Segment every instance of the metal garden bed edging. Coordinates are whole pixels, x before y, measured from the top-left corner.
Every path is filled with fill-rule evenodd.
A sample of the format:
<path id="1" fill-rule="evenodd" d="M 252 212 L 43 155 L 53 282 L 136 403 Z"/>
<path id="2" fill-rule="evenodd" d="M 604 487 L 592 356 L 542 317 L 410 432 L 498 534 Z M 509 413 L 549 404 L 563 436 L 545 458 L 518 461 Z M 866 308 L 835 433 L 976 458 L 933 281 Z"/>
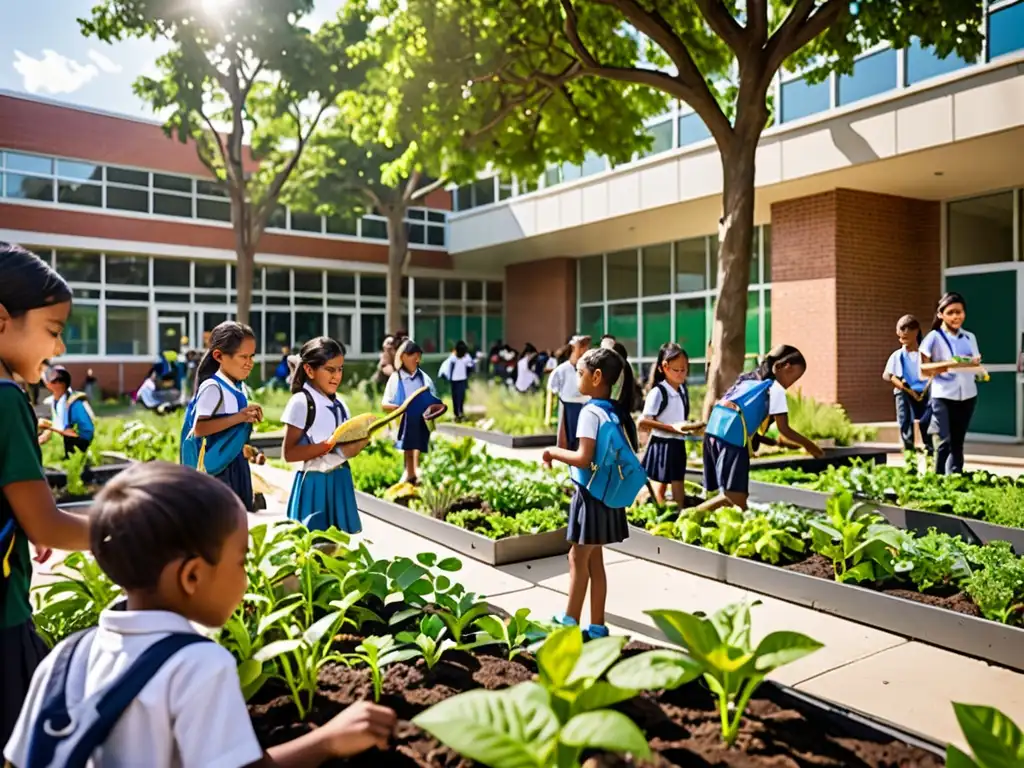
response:
<path id="1" fill-rule="evenodd" d="M 131 461 L 113 464 L 104 464 L 93 467 L 86 467 L 82 473 L 82 481 L 87 484 L 102 485 L 133 464 Z M 67 474 L 64 470 L 46 468 L 45 473 L 46 480 L 51 487 L 61 488 L 67 485 Z"/>
<path id="2" fill-rule="evenodd" d="M 284 431 L 274 431 L 276 432 L 253 433 L 249 441 L 249 444 L 260 450 L 269 458 L 281 458 L 281 448 L 284 435 Z"/>
<path id="3" fill-rule="evenodd" d="M 751 463 L 751 469 L 800 469 L 809 473 L 818 473 L 831 466 L 848 466 L 855 460 L 868 461 L 874 464 L 885 464 L 887 460 L 887 453 L 878 449 L 859 446 L 850 446 L 835 448 L 825 448 L 823 457 L 819 459 L 811 456 L 802 456 L 772 459 L 769 455 L 762 459 L 754 459 Z"/>
<path id="4" fill-rule="evenodd" d="M 867 499 L 858 499 L 876 508 L 880 514 L 897 527 L 923 533 L 932 527 L 944 533 L 959 536 L 970 543 L 983 544 L 998 541 L 1008 541 L 1018 555 L 1024 555 L 1024 529 L 1009 527 L 949 514 L 883 504 Z M 819 510 L 825 510 L 829 494 L 804 488 L 754 481 L 750 481 L 750 499 L 762 502 L 779 502 Z"/>
<path id="5" fill-rule="evenodd" d="M 655 548 L 645 537 L 656 538 L 652 535 L 631 526 L 629 540 L 609 546 L 615 550 L 810 608 L 943 648 L 1006 666 L 1024 672 L 1024 630 L 856 586 L 818 578 L 786 570 L 781 567 L 724 554 L 665 538 Z M 711 558 L 717 558 L 720 564 L 709 568 Z M 635 537 L 639 543 L 631 547 L 628 541 Z"/>
<path id="6" fill-rule="evenodd" d="M 556 445 L 557 439 L 556 434 L 510 435 L 502 432 L 487 430 L 451 423 L 437 424 L 437 430 L 445 434 L 456 437 L 471 437 L 478 440 L 509 448 L 524 448 L 547 447 Z"/>
<path id="7" fill-rule="evenodd" d="M 460 553 L 491 565 L 501 565 L 565 554 L 569 552 L 569 544 L 566 539 L 566 528 L 540 534 L 514 536 L 495 540 L 381 499 L 366 493 L 356 491 L 357 507 L 361 512 L 417 534 Z"/>

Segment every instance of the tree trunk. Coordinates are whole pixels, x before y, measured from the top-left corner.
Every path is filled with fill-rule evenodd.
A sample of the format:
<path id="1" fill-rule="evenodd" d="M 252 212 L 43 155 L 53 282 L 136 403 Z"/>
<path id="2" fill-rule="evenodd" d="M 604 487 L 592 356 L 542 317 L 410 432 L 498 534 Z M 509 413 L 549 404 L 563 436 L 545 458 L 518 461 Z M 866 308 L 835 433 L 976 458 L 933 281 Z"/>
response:
<path id="1" fill-rule="evenodd" d="M 412 337 L 414 329 L 406 328 L 409 319 L 401 312 L 402 294 L 401 288 L 407 265 L 409 247 L 408 242 L 408 234 L 404 220 L 404 207 L 388 214 L 388 235 L 389 239 L 387 293 L 387 333 L 394 333 L 398 330 L 405 328 Z"/>
<path id="2" fill-rule="evenodd" d="M 237 301 L 236 319 L 239 323 L 248 324 L 250 319 L 250 311 L 252 299 L 254 267 L 254 256 L 255 248 L 247 243 L 240 243 L 236 249 L 236 279 Z"/>
<path id="3" fill-rule="evenodd" d="M 746 141 L 739 139 L 722 155 L 724 187 L 723 194 L 723 213 L 719 228 L 718 279 L 718 297 L 715 308 L 712 338 L 712 353 L 703 415 L 706 420 L 714 403 L 729 389 L 742 371 L 745 352 L 745 330 L 754 221 L 755 161 L 757 138 Z"/>

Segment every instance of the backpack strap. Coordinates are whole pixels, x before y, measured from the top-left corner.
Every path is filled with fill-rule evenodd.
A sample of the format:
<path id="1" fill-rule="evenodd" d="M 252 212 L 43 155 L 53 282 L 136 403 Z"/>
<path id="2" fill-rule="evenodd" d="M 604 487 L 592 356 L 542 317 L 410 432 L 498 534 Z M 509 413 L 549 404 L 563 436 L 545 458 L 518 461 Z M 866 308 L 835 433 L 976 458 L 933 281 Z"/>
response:
<path id="1" fill-rule="evenodd" d="M 316 414 L 316 407 L 314 399 L 311 393 L 303 387 L 302 392 L 306 400 L 306 413 L 303 432 L 307 439 L 309 439 L 308 434 L 309 430 L 312 426 L 315 420 Z"/>
<path id="2" fill-rule="evenodd" d="M 663 382 L 660 382 L 655 384 L 661 395 L 661 402 L 655 415 L 655 419 L 658 419 L 667 407 L 669 399 L 669 395 L 667 387 Z"/>

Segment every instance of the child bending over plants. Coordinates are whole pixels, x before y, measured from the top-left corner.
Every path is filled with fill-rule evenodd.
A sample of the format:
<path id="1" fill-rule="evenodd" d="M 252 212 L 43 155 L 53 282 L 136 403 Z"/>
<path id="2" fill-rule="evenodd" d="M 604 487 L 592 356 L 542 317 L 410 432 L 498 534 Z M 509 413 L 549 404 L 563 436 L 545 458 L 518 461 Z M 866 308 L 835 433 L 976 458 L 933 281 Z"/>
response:
<path id="1" fill-rule="evenodd" d="M 385 746 L 397 719 L 391 710 L 368 703 L 355 704 L 312 732 L 265 752 L 257 741 L 245 704 L 234 658 L 229 651 L 198 633 L 192 623 L 215 627 L 225 624 L 246 593 L 247 519 L 242 502 L 226 483 L 183 466 L 157 462 L 135 465 L 104 486 L 91 511 L 90 543 L 98 564 L 127 595 L 126 607 L 102 611 L 98 627 L 74 635 L 59 644 L 38 668 L 4 757 L 15 767 L 68 765 L 72 753 L 88 756 L 102 746 L 105 761 L 121 764 L 172 765 L 307 766 Z M 115 706 L 96 706 L 101 699 L 116 689 Z"/>
<path id="2" fill-rule="evenodd" d="M 554 620 L 566 626 L 579 625 L 588 584 L 591 592 L 591 624 L 584 634 L 587 639 L 606 637 L 605 614 L 607 584 L 602 551 L 603 545 L 622 541 L 629 536 L 625 507 L 630 505 L 647 478 L 623 431 L 617 412 L 617 406 L 627 407 L 633 396 L 634 377 L 632 369 L 614 350 L 598 347 L 583 354 L 577 365 L 578 387 L 580 394 L 591 399 L 580 411 L 575 437 L 578 447 L 574 450 L 559 448 L 545 450 L 542 459 L 548 468 L 554 460 L 570 465 L 575 488 L 570 507 L 567 538 L 570 542 L 570 587 L 566 612 Z M 612 490 L 612 485 L 601 482 L 610 475 L 625 480 L 628 487 L 625 493 L 597 493 L 595 489 Z M 612 389 L 621 377 L 620 403 L 614 404 L 610 399 Z M 628 498 L 628 488 L 632 488 L 632 498 Z"/>

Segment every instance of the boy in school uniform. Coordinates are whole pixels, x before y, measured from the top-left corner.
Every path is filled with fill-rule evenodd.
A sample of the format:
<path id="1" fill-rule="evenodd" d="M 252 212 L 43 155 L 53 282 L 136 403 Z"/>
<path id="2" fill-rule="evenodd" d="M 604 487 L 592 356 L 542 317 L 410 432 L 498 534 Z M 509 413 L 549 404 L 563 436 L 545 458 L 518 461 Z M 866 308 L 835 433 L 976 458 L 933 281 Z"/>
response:
<path id="1" fill-rule="evenodd" d="M 921 435 L 929 458 L 934 453 L 932 437 L 929 430 L 932 420 L 931 405 L 928 392 L 930 381 L 921 374 L 919 346 L 922 340 L 922 333 L 919 321 L 912 315 L 905 315 L 897 323 L 897 336 L 902 346 L 890 355 L 882 375 L 883 380 L 892 384 L 898 423 L 904 450 L 910 452 L 915 449 L 914 421 L 919 422 Z"/>
<path id="2" fill-rule="evenodd" d="M 70 372 L 62 366 L 54 366 L 47 376 L 46 385 L 51 393 L 50 403 L 52 416 L 51 425 L 43 431 L 39 439 L 40 444 L 48 441 L 52 431 L 62 436 L 64 442 L 65 458 L 76 450 L 83 453 L 87 451 L 93 439 L 95 431 L 95 418 L 85 393 L 72 390 Z"/>

